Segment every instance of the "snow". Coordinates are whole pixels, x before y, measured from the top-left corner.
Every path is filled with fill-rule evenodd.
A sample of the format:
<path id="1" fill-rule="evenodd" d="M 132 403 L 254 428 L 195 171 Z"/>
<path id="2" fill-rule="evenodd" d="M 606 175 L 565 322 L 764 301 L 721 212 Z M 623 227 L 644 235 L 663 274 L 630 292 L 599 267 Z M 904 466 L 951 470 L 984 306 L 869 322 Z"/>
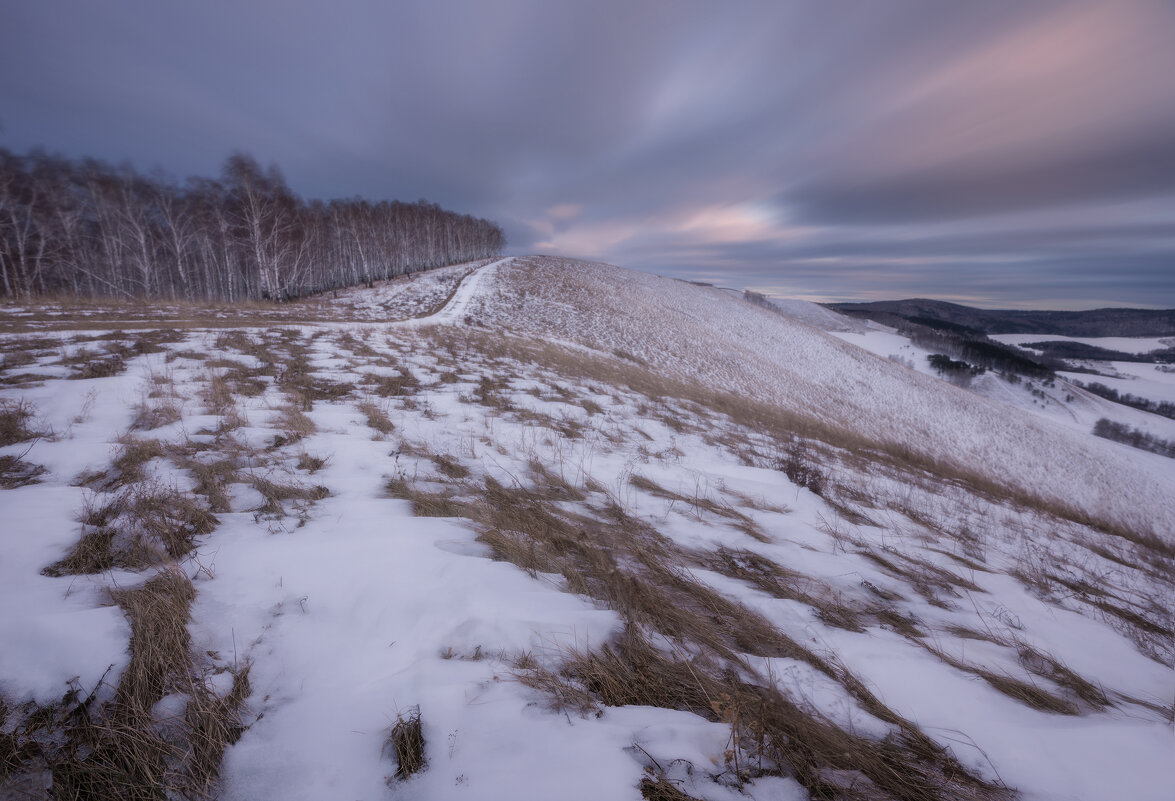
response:
<path id="1" fill-rule="evenodd" d="M 1085 344 L 1109 350 L 1133 354 L 1144 354 L 1175 346 L 1175 337 L 1076 337 L 1052 334 L 992 334 L 990 338 L 1002 343 L 1019 346 L 1024 344 L 1048 341 L 1071 342 Z"/>
<path id="2" fill-rule="evenodd" d="M 57 560 L 76 539 L 78 527 L 70 514 L 80 499 L 81 491 L 71 487 L 35 486 L 24 489 L 20 503 L 4 503 L 4 526 L 0 528 L 0 603 L 5 611 L 0 620 L 0 694 L 47 703 L 61 698 L 71 680 L 88 693 L 111 667 L 116 674 L 125 667 L 129 629 L 120 611 L 106 600 L 100 583 L 81 578 L 63 587 L 61 581 L 39 575 L 42 567 Z"/>
<path id="3" fill-rule="evenodd" d="M 1142 397 L 1155 402 L 1165 402 L 1175 403 L 1175 370 L 1170 370 L 1171 366 L 1142 363 L 1114 361 L 1110 362 L 1098 362 L 1099 374 L 1061 372 L 1064 377 L 1086 383 L 1099 383 L 1112 388 L 1123 394 L 1130 394 Z"/>
<path id="4" fill-rule="evenodd" d="M 585 493 L 587 499 L 551 502 L 569 514 L 592 516 L 610 501 L 686 552 L 748 551 L 802 576 L 804 590 L 865 611 L 879 603 L 874 589 L 895 593 L 894 610 L 917 618 L 932 644 L 956 658 L 1061 691 L 1020 664 L 1017 642 L 1049 654 L 1102 688 L 1114 705 L 1068 717 L 1030 709 L 864 614 L 863 632 L 830 627 L 806 601 L 777 598 L 741 579 L 694 566 L 689 579 L 753 610 L 793 640 L 851 669 L 881 699 L 980 774 L 1018 787 L 1024 799 L 1168 798 L 1175 733 L 1163 711 L 1175 682 L 1169 651 L 1148 654 L 1121 621 L 1072 591 L 1047 595 L 1030 590 L 1014 572 L 1051 571 L 1098 586 L 1115 602 L 1157 621 L 1153 598 L 1170 598 L 1170 575 L 1131 563 L 1139 553 L 1115 537 L 946 482 L 893 475 L 843 453 L 823 465 L 830 478 L 872 500 L 818 495 L 789 481 L 771 462 L 780 447 L 766 432 L 671 397 L 648 397 L 622 379 L 635 358 L 672 378 L 770 400 L 873 438 L 893 438 L 992 472 L 1019 486 L 1077 498 L 1089 508 L 1170 533 L 1173 462 L 1096 440 L 1065 412 L 1035 412 L 954 387 L 927 373 L 924 356 L 884 329 L 829 335 L 790 315 L 762 310 L 729 294 L 596 265 L 513 258 L 437 276 L 447 304 L 436 312 L 437 291 L 420 292 L 390 313 L 387 299 L 355 290 L 347 303 L 372 310 L 362 325 L 294 325 L 282 330 L 305 345 L 314 378 L 357 386 L 351 396 L 309 404 L 316 431 L 295 442 L 275 444 L 286 396 L 273 380 L 258 397 L 234 399 L 244 425 L 222 433 L 200 397 L 210 371 L 201 361 L 154 354 L 130 358 L 125 374 L 98 379 L 0 387 L 0 399 L 24 399 L 37 409 L 36 427 L 54 435 L 35 441 L 23 458 L 47 467 L 39 483 L 0 491 L 0 601 L 0 695 L 13 702 L 58 700 L 72 681 L 88 691 L 103 677 L 113 687 L 126 664 L 130 629 L 108 592 L 151 574 L 126 571 L 52 578 L 40 571 L 64 555 L 82 532 L 78 518 L 93 491 L 74 485 L 81 474 L 105 468 L 158 374 L 171 375 L 183 421 L 136 435 L 180 446 L 199 442 L 207 465 L 232 456 L 249 465 L 224 487 L 230 509 L 179 565 L 193 579 L 192 648 L 224 670 L 251 665 L 246 732 L 226 753 L 217 796 L 228 799 L 631 798 L 654 763 L 695 798 L 803 799 L 807 794 L 792 777 L 762 776 L 738 792 L 723 761 L 732 729 L 689 712 L 640 706 L 555 710 L 549 697 L 520 681 L 520 656 L 555 671 L 568 654 L 596 649 L 620 631 L 621 615 L 597 601 L 568 591 L 564 579 L 495 560 L 470 519 L 413 516 L 410 502 L 387 495 L 388 478 L 470 492 L 490 476 L 504 484 L 525 483 L 535 462 Z M 893 728 L 864 710 L 840 684 L 801 660 L 740 654 L 742 670 L 846 729 L 876 739 Z M 513 333 L 570 359 L 595 351 L 616 364 L 614 383 L 493 353 L 493 339 Z M 396 767 L 383 748 L 391 724 L 414 707 L 421 711 L 429 767 L 409 780 L 387 782 Z M 869 553 L 897 561 L 907 556 L 958 574 L 977 587 L 923 595 L 914 582 L 884 569 Z M 253 476 L 327 487 L 330 496 L 267 513 Z M 361 382 L 368 373 L 395 375 L 403 367 L 422 382 L 414 395 L 379 397 Z M 173 458 L 150 462 L 152 480 L 189 490 L 194 477 Z M 481 378 L 501 380 L 506 410 L 472 402 Z M 193 330 L 169 350 L 213 352 L 218 331 Z M 377 434 L 357 406 L 367 400 L 385 409 L 396 429 Z M 447 480 L 431 457 L 443 454 L 473 473 L 465 482 Z M 715 509 L 732 509 L 754 523 L 759 539 Z M 999 643 L 956 637 L 959 626 L 991 634 Z M 665 498 L 632 483 L 641 475 L 674 495 Z M 180 699 L 168 695 L 156 706 L 160 714 L 182 711 Z M 326 460 L 314 473 L 298 466 L 303 453 Z M 51 371 L 60 352 L 38 356 L 37 370 Z M 262 362 L 227 348 L 221 355 L 256 367 Z M 0 448 L 0 455 L 22 454 L 27 442 Z M 19 345 L 21 335 L 0 334 L 0 345 Z M 582 437 L 559 429 L 569 420 L 583 428 Z M 915 370 L 873 354 L 912 359 Z M 726 439 L 758 454 L 744 460 Z M 843 513 L 848 504 L 870 522 Z M 348 336 L 372 352 L 352 350 Z"/>
<path id="5" fill-rule="evenodd" d="M 767 302 L 785 316 L 828 332 L 843 332 L 864 333 L 876 324 L 869 321 L 858 320 L 831 310 L 813 302 L 794 299 L 772 297 Z"/>
<path id="6" fill-rule="evenodd" d="M 658 369 L 690 381 L 782 405 L 882 442 L 898 442 L 977 470 L 1015 478 L 1018 483 L 1055 500 L 1113 516 L 1131 524 L 1175 532 L 1175 507 L 1149 520 L 1138 519 L 1134 497 L 1175 497 L 1175 469 L 1156 471 L 1151 460 L 1138 460 L 1107 442 L 1076 435 L 1051 421 L 947 386 L 927 376 L 913 375 L 901 365 L 877 358 L 812 327 L 733 297 L 722 291 L 597 264 L 532 258 L 516 259 L 498 270 L 498 280 L 472 304 L 475 317 L 485 325 L 550 341 L 569 342 L 605 353 L 628 353 Z"/>

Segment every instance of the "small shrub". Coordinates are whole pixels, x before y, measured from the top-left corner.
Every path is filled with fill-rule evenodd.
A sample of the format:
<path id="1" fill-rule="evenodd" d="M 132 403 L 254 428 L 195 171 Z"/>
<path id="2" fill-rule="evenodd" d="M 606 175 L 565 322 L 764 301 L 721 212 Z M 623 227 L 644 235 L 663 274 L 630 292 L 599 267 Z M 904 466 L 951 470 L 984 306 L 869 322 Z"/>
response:
<path id="1" fill-rule="evenodd" d="M 805 446 L 799 440 L 791 442 L 784 453 L 776 459 L 774 467 L 785 474 L 791 482 L 808 490 L 819 496 L 824 495 L 827 478 L 823 470 L 812 461 Z"/>
<path id="2" fill-rule="evenodd" d="M 312 455 L 306 452 L 303 452 L 299 455 L 297 465 L 298 469 L 312 474 L 324 468 L 329 459 Z"/>
<path id="3" fill-rule="evenodd" d="M 125 360 L 121 355 L 115 354 L 102 359 L 96 359 L 85 362 L 81 367 L 70 374 L 68 378 L 82 380 L 115 376 L 123 372 L 126 368 Z"/>
<path id="4" fill-rule="evenodd" d="M 31 404 L 23 400 L 14 401 L 0 400 L 0 447 L 6 446 L 34 438 L 37 434 L 28 426 L 33 414 L 33 408 Z"/>

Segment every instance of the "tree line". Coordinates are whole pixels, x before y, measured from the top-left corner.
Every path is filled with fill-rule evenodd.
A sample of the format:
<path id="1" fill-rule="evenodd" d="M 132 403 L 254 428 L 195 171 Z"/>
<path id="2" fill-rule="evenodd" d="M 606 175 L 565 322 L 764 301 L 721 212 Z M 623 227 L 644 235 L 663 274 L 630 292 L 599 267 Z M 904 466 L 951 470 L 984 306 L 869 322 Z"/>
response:
<path id="1" fill-rule="evenodd" d="M 1147 398 L 1127 393 L 1120 393 L 1111 387 L 1097 382 L 1085 383 L 1076 380 L 1072 383 L 1092 393 L 1114 402 L 1148 412 L 1173 419 L 1175 419 L 1175 403 L 1168 401 L 1153 401 Z"/>
<path id="2" fill-rule="evenodd" d="M 305 200 L 290 190 L 277 168 L 262 169 L 252 157 L 238 153 L 226 159 L 220 179 L 192 178 L 182 182 L 91 159 L 73 160 L 37 152 L 19 156 L 0 147 L 0 296 L 24 298 L 58 293 L 85 296 L 195 300 L 286 300 L 321 291 L 381 280 L 424 269 L 495 256 L 506 246 L 502 229 L 491 221 L 448 211 L 427 201 Z"/>
<path id="3" fill-rule="evenodd" d="M 1168 441 L 1141 430 L 1101 417 L 1095 424 L 1093 432 L 1097 436 L 1123 443 L 1139 449 L 1156 453 L 1171 458 L 1175 458 L 1175 442 Z"/>
<path id="4" fill-rule="evenodd" d="M 989 339 L 985 335 L 965 336 L 949 330 L 939 329 L 907 321 L 899 326 L 899 331 L 910 338 L 911 342 L 916 346 L 965 361 L 969 364 L 1010 375 L 1017 374 L 1036 379 L 1051 380 L 1055 378 L 1054 366 L 1045 359 L 1037 360 L 1020 350 Z"/>

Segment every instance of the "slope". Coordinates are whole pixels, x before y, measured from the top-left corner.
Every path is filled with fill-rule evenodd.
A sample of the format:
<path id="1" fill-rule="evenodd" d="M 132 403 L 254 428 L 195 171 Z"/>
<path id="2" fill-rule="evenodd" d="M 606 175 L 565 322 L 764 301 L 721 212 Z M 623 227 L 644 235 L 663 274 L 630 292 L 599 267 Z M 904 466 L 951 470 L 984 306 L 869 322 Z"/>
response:
<path id="1" fill-rule="evenodd" d="M 1108 524 L 1130 528 L 1145 536 L 1175 532 L 1175 508 L 1138 500 L 1175 497 L 1175 475 L 1155 471 L 1151 460 L 1140 462 L 1127 450 L 1077 435 L 1060 427 L 903 369 L 801 323 L 788 320 L 718 291 L 603 265 L 535 258 L 514 260 L 470 312 L 485 325 L 540 338 L 567 341 L 607 354 L 622 354 L 660 372 L 781 407 L 838 431 L 845 441 L 861 436 L 874 446 L 909 453 L 1036 494 Z"/>
<path id="2" fill-rule="evenodd" d="M 271 324 L 94 332 L 81 312 L 51 333 L 0 335 L 0 514 L 12 524 L 0 529 L 0 639 L 0 796 L 286 799 L 355 798 L 987 799 L 1164 799 L 1169 792 L 1167 759 L 1172 743 L 1172 555 L 1168 542 L 1039 498 L 1016 469 L 941 458 L 933 412 L 995 416 L 996 407 L 725 294 L 601 265 L 519 258 L 341 300 L 387 321 Z M 1090 454 L 1080 437 L 1003 414 L 1017 435 Z M 1156 527 L 1165 513 L 1161 497 L 1135 497 L 1136 515 Z M 884 409 L 903 379 L 926 408 Z M 1147 465 L 1122 452 L 1123 489 Z M 888 439 L 925 428 L 931 435 L 911 444 Z M 1076 479 L 1062 476 L 1042 486 L 1059 492 Z"/>

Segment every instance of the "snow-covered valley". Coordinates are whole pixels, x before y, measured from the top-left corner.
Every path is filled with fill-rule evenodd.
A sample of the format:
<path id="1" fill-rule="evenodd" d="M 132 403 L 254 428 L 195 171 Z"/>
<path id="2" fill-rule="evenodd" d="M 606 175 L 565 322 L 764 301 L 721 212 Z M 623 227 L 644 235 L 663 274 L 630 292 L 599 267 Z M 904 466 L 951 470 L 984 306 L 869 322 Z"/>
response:
<path id="1" fill-rule="evenodd" d="M 956 386 L 884 356 L 903 345 L 849 329 L 836 335 L 719 290 L 596 264 L 523 257 L 459 266 L 322 298 L 251 326 L 242 318 L 180 325 L 65 309 L 43 326 L 34 310 L 2 316 L 0 547 L 0 796 L 94 798 L 124 785 L 145 788 L 136 798 L 314 799 L 443 798 L 881 798 L 1168 799 L 1175 697 L 1175 461 L 1091 436 L 1100 405 L 1056 414 Z"/>

